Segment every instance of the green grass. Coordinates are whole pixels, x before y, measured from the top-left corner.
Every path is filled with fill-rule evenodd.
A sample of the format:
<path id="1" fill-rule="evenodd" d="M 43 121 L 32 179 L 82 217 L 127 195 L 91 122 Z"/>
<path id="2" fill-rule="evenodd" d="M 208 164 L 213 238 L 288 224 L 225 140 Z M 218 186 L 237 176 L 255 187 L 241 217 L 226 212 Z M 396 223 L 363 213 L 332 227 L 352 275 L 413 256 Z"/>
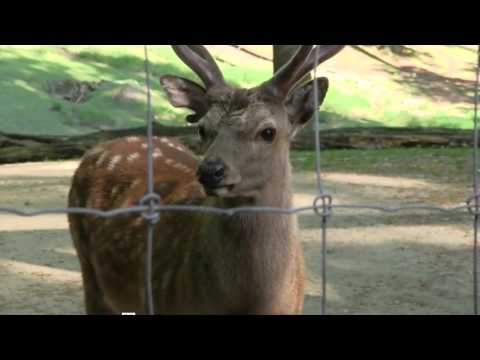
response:
<path id="1" fill-rule="evenodd" d="M 6 132 L 59 135 L 88 133 L 102 127 L 119 128 L 140 126 L 145 123 L 146 103 L 146 95 L 140 101 L 118 101 L 116 96 L 122 88 L 128 85 L 144 90 L 145 78 L 142 46 L 0 46 L 0 130 Z M 163 74 L 169 73 L 176 74 L 195 80 L 196 76 L 183 65 L 168 46 L 150 46 L 150 58 L 152 62 L 152 100 L 154 116 L 162 123 L 180 125 L 188 111 L 173 108 L 169 105 L 163 92 L 160 88 L 158 78 Z M 76 104 L 52 97 L 46 91 L 48 81 L 71 79 L 82 81 L 94 81 L 105 80 L 109 82 L 93 94 L 86 103 Z M 227 64 L 220 64 L 222 68 L 233 83 L 240 85 L 254 85 L 268 76 L 266 71 L 255 69 L 235 68 Z M 59 48 L 65 48 L 68 52 L 63 51 Z"/>
<path id="2" fill-rule="evenodd" d="M 67 45 L 63 46 L 0 46 L 0 131 L 8 132 L 58 135 L 87 133 L 103 128 L 120 128 L 140 126 L 145 122 L 146 103 L 143 54 L 143 46 L 94 46 Z M 439 102 L 423 95 L 411 84 L 404 84 L 398 81 L 398 71 L 388 71 L 387 66 L 373 63 L 372 68 L 385 67 L 381 73 L 370 74 L 360 70 L 343 75 L 343 68 L 341 63 L 334 70 L 337 75 L 331 76 L 331 87 L 321 113 L 322 128 L 369 126 L 436 126 L 458 128 L 471 128 L 473 113 L 472 106 L 447 101 Z M 197 80 L 196 76 L 179 60 L 169 46 L 149 46 L 149 53 L 152 64 L 153 108 L 155 118 L 163 124 L 177 125 L 182 124 L 187 111 L 171 108 L 160 88 L 158 78 L 163 74 L 170 73 Z M 235 85 L 244 86 L 255 86 L 270 77 L 271 64 L 264 61 L 254 61 L 240 64 L 235 62 L 237 56 L 224 54 L 228 60 L 219 63 L 227 79 Z M 82 81 L 108 81 L 99 90 L 93 93 L 85 103 L 76 104 L 51 97 L 46 90 L 48 81 L 71 79 Z M 450 46 L 439 46 L 438 54 L 426 60 L 438 63 L 439 73 L 443 71 L 441 67 L 451 58 L 469 67 L 476 54 Z M 373 62 L 369 57 L 347 48 L 341 56 L 346 63 Z M 117 99 L 118 93 L 126 86 L 137 87 L 143 96 L 127 101 Z M 423 58 L 410 60 L 421 67 Z M 266 45 L 258 49 L 263 53 L 269 52 Z"/>
<path id="3" fill-rule="evenodd" d="M 409 90 L 390 83 L 392 79 L 387 78 L 372 80 L 372 88 L 362 89 L 352 86 L 349 81 L 343 82 L 339 81 L 333 83 L 322 108 L 324 113 L 337 113 L 344 121 L 337 119 L 333 122 L 326 120 L 329 128 L 349 126 L 351 120 L 359 123 L 352 125 L 357 126 L 419 127 L 439 127 L 468 129 L 472 128 L 473 110 L 473 103 L 471 106 L 445 103 L 440 103 L 427 97 L 413 96 L 408 92 Z M 377 89 L 382 86 L 386 86 L 381 92 Z"/>
<path id="4" fill-rule="evenodd" d="M 384 174 L 390 176 L 397 176 L 415 178 L 429 178 L 438 180 L 466 182 L 472 177 L 472 149 L 462 148 L 394 148 L 392 149 L 350 150 L 327 150 L 321 152 L 321 168 L 325 171 L 329 171 L 370 175 Z M 293 169 L 297 171 L 310 171 L 315 170 L 316 155 L 314 151 L 292 151 L 291 158 Z"/>

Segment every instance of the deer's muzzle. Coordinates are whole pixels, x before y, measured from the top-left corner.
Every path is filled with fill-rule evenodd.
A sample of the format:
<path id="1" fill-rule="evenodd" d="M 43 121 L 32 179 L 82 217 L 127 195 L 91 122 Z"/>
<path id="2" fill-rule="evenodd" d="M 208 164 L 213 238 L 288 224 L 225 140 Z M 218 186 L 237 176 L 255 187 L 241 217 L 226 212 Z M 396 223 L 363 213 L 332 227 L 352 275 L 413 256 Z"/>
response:
<path id="1" fill-rule="evenodd" d="M 226 177 L 226 165 L 222 160 L 218 158 L 212 159 L 207 159 L 200 164 L 197 174 L 199 182 L 206 188 L 206 190 L 212 189 L 212 190 L 222 186 L 222 184 Z"/>

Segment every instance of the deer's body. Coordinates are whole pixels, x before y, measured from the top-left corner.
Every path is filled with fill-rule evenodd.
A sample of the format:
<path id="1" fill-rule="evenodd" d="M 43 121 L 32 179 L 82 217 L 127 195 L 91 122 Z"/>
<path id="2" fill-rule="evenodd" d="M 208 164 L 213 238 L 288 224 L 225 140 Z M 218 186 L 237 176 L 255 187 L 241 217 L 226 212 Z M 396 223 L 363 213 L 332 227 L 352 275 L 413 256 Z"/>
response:
<path id="1" fill-rule="evenodd" d="M 202 46 L 182 45 L 173 47 L 180 58 L 200 76 L 206 89 L 188 80 L 172 76 L 163 76 L 161 82 L 173 106 L 190 108 L 196 112 L 188 117 L 190 122 L 198 122 L 203 145 L 207 148 L 205 159 L 200 162 L 176 139 L 154 138 L 154 190 L 161 195 L 163 204 L 187 204 L 223 208 L 256 206 L 288 209 L 292 207 L 291 174 L 289 159 L 289 144 L 297 129 L 308 121 L 315 110 L 313 95 L 318 95 L 320 104 L 323 100 L 329 84 L 325 78 L 317 79 L 318 92 L 313 91 L 313 82 L 295 88 L 296 83 L 313 67 L 312 46 L 303 46 L 288 65 L 269 82 L 255 89 L 238 89 L 227 85 L 214 61 Z M 298 314 L 303 310 L 304 268 L 302 247 L 296 236 L 296 217 L 263 212 L 224 216 L 198 212 L 170 212 L 161 212 L 160 222 L 155 226 L 153 257 L 153 291 L 156 314 Z M 91 314 L 128 312 L 145 313 L 145 298 L 144 265 L 147 229 L 146 221 L 139 215 L 119 216 L 107 219 L 82 215 L 69 215 L 70 229 L 81 262 L 87 312 Z M 137 137 L 116 140 L 99 146 L 86 154 L 74 177 L 69 198 L 69 206 L 107 210 L 134 206 L 147 192 L 146 139 Z M 324 61 L 340 50 L 339 46 L 325 46 L 319 53 L 319 60 Z"/>
<path id="2" fill-rule="evenodd" d="M 191 313 L 201 314 L 216 313 L 297 313 L 303 305 L 303 257 L 300 244 L 292 238 L 295 218 L 268 214 L 244 214 L 231 217 L 191 212 L 164 212 L 155 228 L 154 269 L 153 279 L 156 311 L 162 314 Z M 70 221 L 74 243 L 80 258 L 86 295 L 87 311 L 93 313 L 145 312 L 144 285 L 144 258 L 146 231 L 146 221 L 139 215 L 120 216 L 108 219 L 92 216 L 70 215 Z M 107 210 L 137 205 L 146 192 L 146 138 L 133 137 L 116 140 L 99 146 L 86 154 L 74 178 L 69 200 L 71 206 Z M 176 139 L 154 138 L 154 187 L 161 195 L 163 204 L 189 204 L 219 207 L 236 206 L 235 200 L 226 201 L 220 198 L 207 198 L 196 178 L 197 159 Z M 288 191 L 273 195 L 273 201 L 289 209 L 291 197 Z M 282 183 L 288 185 L 287 177 Z"/>

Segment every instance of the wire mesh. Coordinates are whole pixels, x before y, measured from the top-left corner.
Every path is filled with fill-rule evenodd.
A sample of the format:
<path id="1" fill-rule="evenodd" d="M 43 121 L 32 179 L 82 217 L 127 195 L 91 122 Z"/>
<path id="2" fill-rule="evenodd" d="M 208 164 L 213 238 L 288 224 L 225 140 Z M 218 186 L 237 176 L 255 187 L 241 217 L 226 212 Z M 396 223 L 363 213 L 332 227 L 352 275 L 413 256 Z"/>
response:
<path id="1" fill-rule="evenodd" d="M 479 190 L 478 173 L 480 169 L 478 165 L 478 145 L 479 141 L 478 114 L 479 93 L 480 73 L 480 44 L 477 50 L 476 84 L 474 94 L 474 138 L 473 161 L 474 196 L 473 197 L 475 203 L 474 220 L 473 224 L 474 228 L 473 260 L 473 285 L 474 311 L 475 315 L 478 315 L 479 292 L 478 275 L 479 264 L 478 263 L 479 258 L 478 239 L 478 231 L 480 210 L 479 207 Z"/>
<path id="2" fill-rule="evenodd" d="M 147 117 L 146 115 L 147 130 L 147 194 L 140 202 L 142 205 L 148 203 L 148 212 L 143 214 L 148 223 L 147 230 L 147 243 L 145 257 L 145 295 L 147 312 L 151 315 L 155 314 L 154 306 L 154 302 L 152 284 L 152 267 L 153 253 L 154 231 L 155 224 L 159 221 L 159 213 L 155 212 L 154 206 L 156 201 L 160 202 L 161 200 L 160 195 L 154 193 L 153 174 L 153 123 L 151 101 L 151 94 L 150 71 L 148 53 L 148 48 L 145 44 L 144 48 L 145 62 L 145 73 L 147 92 Z"/>
<path id="3" fill-rule="evenodd" d="M 321 227 L 321 250 L 322 248 L 321 265 L 322 292 L 321 301 L 321 314 L 326 315 L 327 287 L 327 220 L 331 207 L 332 200 L 331 196 L 325 193 L 321 176 L 321 161 L 320 126 L 319 111 L 314 111 L 314 118 L 315 149 L 316 159 L 315 163 L 316 167 L 316 176 L 318 196 L 314 203 L 314 206 L 320 199 L 322 202 Z M 314 69 L 314 95 L 315 109 L 319 109 L 319 92 L 317 78 L 317 72 L 320 46 L 315 46 Z"/>
<path id="4" fill-rule="evenodd" d="M 325 192 L 322 182 L 320 120 L 318 111 L 314 112 L 314 128 L 316 160 L 315 164 L 316 182 L 318 194 L 311 206 L 297 207 L 288 209 L 269 207 L 242 207 L 226 209 L 203 206 L 179 205 L 162 205 L 160 195 L 154 192 L 153 176 L 154 172 L 153 163 L 153 122 L 151 100 L 150 65 L 148 55 L 148 46 L 144 45 L 145 63 L 145 77 L 147 92 L 147 107 L 146 111 L 147 137 L 147 194 L 140 200 L 139 205 L 105 211 L 89 208 L 60 208 L 42 209 L 34 211 L 25 211 L 10 207 L 0 207 L 0 213 L 9 214 L 24 217 L 32 217 L 50 214 L 67 214 L 90 215 L 107 218 L 128 214 L 142 216 L 147 220 L 147 224 L 145 264 L 145 304 L 148 314 L 155 314 L 153 289 L 152 284 L 152 267 L 154 236 L 154 228 L 163 211 L 192 212 L 201 212 L 219 215 L 231 216 L 242 213 L 270 213 L 286 215 L 293 215 L 304 212 L 313 212 L 321 218 L 321 245 L 322 249 L 321 264 L 322 297 L 321 302 L 321 314 L 327 314 L 327 231 L 328 219 L 333 213 L 335 209 L 360 209 L 391 213 L 413 210 L 421 210 L 447 213 L 462 212 L 473 216 L 474 237 L 473 250 L 473 298 L 474 314 L 478 315 L 479 290 L 478 277 L 479 261 L 478 236 L 478 230 L 480 215 L 480 198 L 478 176 L 479 169 L 478 162 L 478 116 L 480 61 L 480 46 L 478 46 L 474 107 L 474 136 L 473 161 L 474 193 L 464 204 L 452 207 L 447 207 L 430 204 L 423 204 L 388 206 L 380 204 L 333 204 L 331 195 Z M 315 58 L 314 79 L 317 79 L 317 72 L 319 52 L 319 45 L 315 49 Z M 314 94 L 315 108 L 318 109 L 318 83 L 314 80 Z"/>

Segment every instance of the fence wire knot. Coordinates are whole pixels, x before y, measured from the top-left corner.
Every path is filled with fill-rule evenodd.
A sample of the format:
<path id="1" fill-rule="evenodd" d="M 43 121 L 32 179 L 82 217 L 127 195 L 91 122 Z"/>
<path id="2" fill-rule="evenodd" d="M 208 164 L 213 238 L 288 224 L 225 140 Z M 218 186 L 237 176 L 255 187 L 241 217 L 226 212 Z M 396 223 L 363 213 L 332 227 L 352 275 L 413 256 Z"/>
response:
<path id="1" fill-rule="evenodd" d="M 155 208 L 161 205 L 161 198 L 158 194 L 152 193 L 144 196 L 138 203 L 142 206 L 147 206 L 149 207 L 148 211 L 142 213 L 142 217 L 146 220 L 152 224 L 156 224 L 160 221 L 160 217 L 159 213 L 155 211 Z"/>
<path id="2" fill-rule="evenodd" d="M 478 194 L 476 194 L 467 199 L 466 204 L 467 204 L 467 208 L 470 214 L 474 216 L 479 216 L 480 214 L 480 193 Z"/>
<path id="3" fill-rule="evenodd" d="M 332 196 L 328 194 L 323 194 L 316 197 L 313 204 L 315 213 L 320 216 L 325 217 L 329 217 L 332 213 Z M 321 208 L 322 212 L 319 211 Z"/>

